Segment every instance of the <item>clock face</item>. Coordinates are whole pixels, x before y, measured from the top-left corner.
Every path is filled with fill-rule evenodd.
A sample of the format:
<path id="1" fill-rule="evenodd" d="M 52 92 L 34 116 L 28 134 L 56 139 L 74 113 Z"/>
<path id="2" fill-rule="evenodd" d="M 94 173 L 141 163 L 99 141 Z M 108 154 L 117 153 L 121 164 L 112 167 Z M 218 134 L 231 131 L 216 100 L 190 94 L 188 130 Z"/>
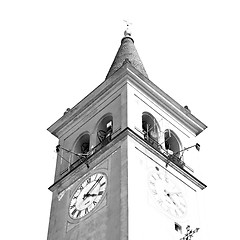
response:
<path id="1" fill-rule="evenodd" d="M 161 209 L 169 215 L 175 218 L 180 218 L 185 216 L 186 214 L 187 209 L 187 205 L 182 193 L 179 187 L 168 177 L 166 172 L 162 172 L 157 168 L 156 167 L 157 171 L 152 171 L 149 176 L 149 187 L 155 201 L 160 207 Z"/>
<path id="2" fill-rule="evenodd" d="M 100 201 L 103 197 L 106 190 L 107 184 L 107 178 L 105 174 L 103 173 L 96 173 L 86 178 L 79 186 L 74 193 L 70 202 L 69 209 L 69 214 L 72 219 L 79 219 L 90 213 L 99 203 Z"/>

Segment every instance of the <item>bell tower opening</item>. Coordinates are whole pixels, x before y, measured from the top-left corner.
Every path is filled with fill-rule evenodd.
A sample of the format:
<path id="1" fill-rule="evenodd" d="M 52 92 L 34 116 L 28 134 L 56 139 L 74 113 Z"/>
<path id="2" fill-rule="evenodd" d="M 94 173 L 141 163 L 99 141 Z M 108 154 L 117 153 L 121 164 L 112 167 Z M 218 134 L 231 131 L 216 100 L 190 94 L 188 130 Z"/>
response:
<path id="1" fill-rule="evenodd" d="M 98 125 L 97 129 L 97 133 L 96 146 L 101 145 L 101 147 L 107 144 L 111 139 L 112 132 L 113 126 L 113 119 L 112 115 L 107 115 L 102 119 Z"/>
<path id="2" fill-rule="evenodd" d="M 88 133 L 84 133 L 86 134 L 81 135 L 75 144 L 74 149 L 74 151 L 73 152 L 80 155 L 81 154 L 87 154 L 89 152 L 90 140 L 90 135 Z M 75 155 L 73 157 L 73 163 L 80 159 L 81 157 L 82 156 Z"/>
<path id="3" fill-rule="evenodd" d="M 194 147 L 198 150 L 201 145 L 197 144 L 186 148 L 186 144 L 191 143 L 192 139 L 204 130 L 206 126 L 183 107 L 149 80 L 135 47 L 134 42 L 129 32 L 127 31 L 107 76 L 104 81 L 73 108 L 69 110 L 48 129 L 51 133 L 59 139 L 59 143 L 56 148 L 57 156 L 56 172 L 54 182 L 49 188 L 53 194 L 49 225 L 48 240 L 56 239 L 61 240 L 71 239 L 75 240 L 90 239 L 94 240 L 161 239 L 169 240 L 179 239 L 182 229 L 191 224 L 198 225 L 198 213 L 196 197 L 197 191 L 207 186 L 190 173 L 187 168 L 188 158 L 184 157 L 186 163 L 182 161 L 184 151 Z"/>
<path id="4" fill-rule="evenodd" d="M 167 129 L 164 134 L 165 142 L 165 148 L 166 150 L 170 150 L 171 152 L 171 154 L 173 154 L 178 157 L 180 156 L 180 152 L 182 148 L 181 142 L 180 141 L 178 137 L 172 130 L 168 129 Z"/>
<path id="5" fill-rule="evenodd" d="M 153 146 L 157 148 L 158 147 L 159 137 L 160 129 L 156 120 L 150 113 L 144 112 L 142 115 L 142 130 L 144 137 L 145 140 Z"/>

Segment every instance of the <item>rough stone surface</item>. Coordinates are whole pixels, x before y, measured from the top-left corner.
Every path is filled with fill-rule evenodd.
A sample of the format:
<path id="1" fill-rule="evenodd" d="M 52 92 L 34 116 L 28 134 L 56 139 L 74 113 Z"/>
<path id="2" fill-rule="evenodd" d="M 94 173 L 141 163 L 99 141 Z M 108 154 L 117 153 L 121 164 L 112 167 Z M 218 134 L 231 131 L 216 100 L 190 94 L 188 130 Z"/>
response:
<path id="1" fill-rule="evenodd" d="M 126 59 L 128 59 L 134 68 L 135 68 L 140 72 L 146 77 L 148 78 L 148 76 L 145 70 L 141 60 L 135 47 L 133 39 L 130 37 L 124 37 L 121 42 L 121 44 L 117 53 L 110 69 L 106 77 L 106 79 L 110 77 L 112 75 L 122 66 Z"/>

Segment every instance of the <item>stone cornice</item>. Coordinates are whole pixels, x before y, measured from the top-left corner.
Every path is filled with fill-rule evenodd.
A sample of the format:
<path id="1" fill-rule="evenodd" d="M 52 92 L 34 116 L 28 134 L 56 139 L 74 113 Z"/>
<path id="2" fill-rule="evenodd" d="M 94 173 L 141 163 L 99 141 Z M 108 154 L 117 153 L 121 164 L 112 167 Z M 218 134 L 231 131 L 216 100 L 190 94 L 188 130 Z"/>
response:
<path id="1" fill-rule="evenodd" d="M 103 82 L 84 98 L 66 113 L 47 129 L 49 131 L 55 136 L 59 138 L 59 134 L 58 136 L 59 131 L 69 124 L 70 124 L 73 119 L 87 109 L 90 108 L 99 101 L 99 99 L 103 97 L 109 93 L 109 90 L 116 87 L 116 84 L 119 84 L 123 77 L 126 74 L 122 73 L 113 79 L 111 78 L 108 79 Z"/>
<path id="2" fill-rule="evenodd" d="M 133 67 L 129 61 L 125 61 L 120 69 L 117 70 L 111 77 L 107 79 L 103 82 L 89 94 L 71 109 L 52 125 L 48 129 L 52 134 L 59 138 L 58 132 L 67 125 L 78 115 L 82 113 L 85 109 L 90 108 L 99 101 L 100 98 L 107 95 L 112 89 L 121 84 L 131 83 L 137 90 L 143 92 L 150 99 L 160 106 L 165 112 L 167 114 L 178 121 L 182 125 L 195 136 L 196 136 L 208 127 L 188 111 L 158 87 L 151 81 L 147 78 L 140 72 Z"/>
<path id="3" fill-rule="evenodd" d="M 145 147 L 149 151 L 160 159 L 166 164 L 170 167 L 172 168 L 190 181 L 197 186 L 202 190 L 206 188 L 207 186 L 199 180 L 194 176 L 184 169 L 180 167 L 173 162 L 169 161 L 162 153 L 158 151 L 141 138 L 137 133 L 129 128 L 128 129 L 127 128 L 129 137 L 130 136 L 139 143 Z"/>
<path id="4" fill-rule="evenodd" d="M 88 158 L 88 162 L 90 169 L 84 164 L 78 166 L 74 168 L 65 175 L 50 186 L 48 190 L 55 191 L 57 188 L 59 192 L 65 189 L 74 182 L 80 177 L 87 173 L 91 169 L 92 169 L 100 163 L 112 152 L 119 148 L 119 144 L 121 140 L 129 136 L 145 148 L 154 155 L 160 159 L 167 165 L 172 168 L 201 189 L 203 190 L 207 186 L 187 171 L 185 169 L 181 168 L 174 163 L 169 161 L 163 154 L 155 149 L 151 146 L 139 136 L 136 132 L 129 128 L 125 128 L 118 134 L 105 146 L 97 152 Z"/>
<path id="5" fill-rule="evenodd" d="M 166 114 L 173 118 L 177 121 L 182 125 L 195 136 L 196 136 L 201 133 L 201 132 L 207 128 L 208 127 L 197 118 L 193 115 L 191 113 L 188 109 L 185 108 L 168 95 L 156 85 L 151 81 L 138 72 L 135 68 L 128 64 L 129 65 L 127 69 L 129 71 L 129 75 L 133 77 L 131 79 L 130 77 L 130 82 L 134 84 L 136 88 L 140 90 L 148 96 L 148 98 L 152 100 L 157 104 L 164 110 Z"/>

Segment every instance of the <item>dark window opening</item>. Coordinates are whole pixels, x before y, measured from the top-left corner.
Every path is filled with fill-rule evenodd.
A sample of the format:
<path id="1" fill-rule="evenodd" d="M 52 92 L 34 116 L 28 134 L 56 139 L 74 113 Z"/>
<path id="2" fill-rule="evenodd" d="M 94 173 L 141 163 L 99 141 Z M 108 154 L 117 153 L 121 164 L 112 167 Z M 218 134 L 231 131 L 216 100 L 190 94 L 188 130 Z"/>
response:
<path id="1" fill-rule="evenodd" d="M 182 148 L 181 143 L 178 137 L 173 131 L 168 129 L 169 130 L 166 130 L 164 134 L 165 142 L 165 147 L 167 156 L 170 161 L 175 163 L 177 165 L 182 168 L 184 166 L 184 162 L 182 156 L 182 151 L 181 153 Z"/>
<path id="2" fill-rule="evenodd" d="M 108 116 L 104 118 L 103 118 L 101 122 L 99 123 L 97 131 L 97 145 L 101 145 L 102 146 L 106 145 L 109 141 L 111 141 L 112 134 L 113 128 L 113 121 L 112 116 Z"/>
<path id="3" fill-rule="evenodd" d="M 169 130 L 166 130 L 164 135 L 165 139 L 165 148 L 166 150 L 170 150 L 172 153 L 173 154 L 178 157 L 180 156 L 181 146 L 180 142 L 176 134 L 172 131 L 168 129 Z"/>
<path id="4" fill-rule="evenodd" d="M 76 143 L 74 149 L 74 153 L 75 153 L 73 157 L 73 162 L 74 162 L 82 158 L 86 158 L 87 154 L 89 151 L 90 140 L 90 136 L 89 134 L 85 134 L 81 136 Z"/>
<path id="5" fill-rule="evenodd" d="M 157 148 L 159 147 L 158 143 L 159 133 L 159 128 L 156 120 L 154 117 L 147 113 L 143 113 L 142 118 L 142 130 L 144 137 L 144 139 L 150 143 L 152 145 Z"/>

